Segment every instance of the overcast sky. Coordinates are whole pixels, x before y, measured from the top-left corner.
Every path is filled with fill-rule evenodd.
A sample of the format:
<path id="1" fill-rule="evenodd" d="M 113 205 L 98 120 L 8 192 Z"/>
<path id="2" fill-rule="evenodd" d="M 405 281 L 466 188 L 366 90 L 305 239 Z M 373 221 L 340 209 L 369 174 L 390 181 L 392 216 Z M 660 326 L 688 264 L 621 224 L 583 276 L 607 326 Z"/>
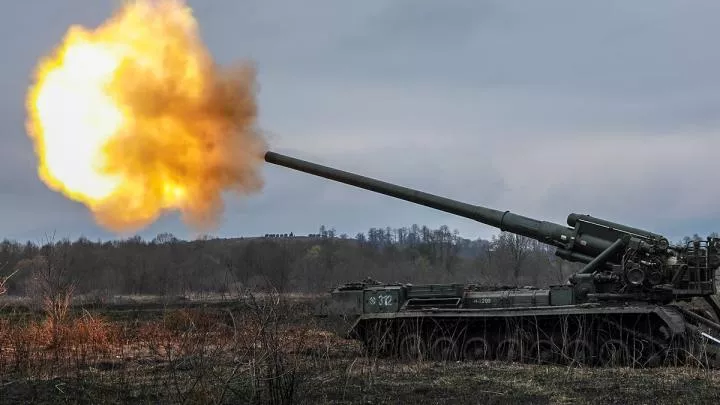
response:
<path id="1" fill-rule="evenodd" d="M 689 234 L 720 231 L 720 55 L 715 42 L 720 36 L 720 2 L 715 0 L 557 1 L 316 0 L 294 1 L 205 0 L 191 2 L 209 49 L 221 63 L 247 58 L 258 65 L 260 126 L 269 133 L 272 150 L 458 199 L 562 223 L 570 212 L 586 213 L 662 233 L 675 240 Z M 56 46 L 71 23 L 95 27 L 108 17 L 117 1 L 79 0 L 26 0 L 4 4 L 0 19 L 0 89 L 0 237 L 38 241 L 51 232 L 58 237 L 105 239 L 130 236 L 111 234 L 96 226 L 85 207 L 49 190 L 36 176 L 36 158 L 24 128 L 26 91 L 35 62 Z M 321 223 L 352 235 L 373 226 L 447 225 L 469 238 L 488 237 L 497 230 L 466 219 L 275 166 L 262 169 L 266 184 L 261 194 L 239 200 L 229 197 L 222 225 L 211 234 L 224 237 L 291 232 L 303 234 L 317 231 Z M 150 238 L 160 232 L 171 232 L 186 239 L 194 236 L 174 215 L 169 215 L 138 234 Z"/>

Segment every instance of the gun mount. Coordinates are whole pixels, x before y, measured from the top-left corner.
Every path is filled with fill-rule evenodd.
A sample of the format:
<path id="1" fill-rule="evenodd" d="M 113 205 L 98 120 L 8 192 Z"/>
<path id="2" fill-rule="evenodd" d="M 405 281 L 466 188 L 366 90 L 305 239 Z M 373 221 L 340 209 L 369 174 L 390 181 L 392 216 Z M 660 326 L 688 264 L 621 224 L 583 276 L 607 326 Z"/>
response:
<path id="1" fill-rule="evenodd" d="M 547 292 L 547 306 L 560 305 L 604 305 L 609 312 L 609 305 L 615 305 L 615 311 L 626 312 L 629 305 L 667 305 L 675 301 L 688 301 L 694 298 L 703 298 L 720 321 L 720 307 L 716 299 L 716 272 L 720 266 L 720 238 L 709 237 L 704 240 L 695 240 L 683 245 L 672 245 L 663 235 L 583 214 L 572 213 L 567 216 L 567 225 L 539 220 L 509 212 L 466 203 L 268 151 L 264 161 L 274 164 L 471 219 L 498 229 L 527 237 L 555 247 L 557 256 L 567 261 L 583 263 L 583 268 L 569 278 L 570 291 L 567 286 L 552 287 Z M 464 300 L 474 298 L 465 303 L 466 307 L 485 308 L 507 308 L 514 299 L 527 306 L 527 299 L 522 291 L 499 293 L 478 293 L 469 288 L 449 301 L 447 305 L 463 307 Z M 436 296 L 411 298 L 398 286 L 393 286 L 397 291 L 393 299 L 406 304 L 396 310 L 416 310 L 431 302 L 438 306 L 448 297 Z M 681 329 L 688 328 L 709 327 L 716 335 L 720 333 L 720 325 L 715 320 L 691 318 Z M 356 337 L 364 334 L 368 338 L 368 326 L 362 327 L 356 322 L 352 329 Z M 359 302 L 353 311 L 365 314 L 368 303 Z M 364 292 L 379 290 L 386 291 L 390 287 L 364 286 Z M 338 297 L 353 289 L 336 289 Z M 691 317 L 680 308 L 680 316 Z M 720 340 L 711 337 L 711 341 L 720 344 Z M 655 314 L 663 319 L 672 316 Z"/>

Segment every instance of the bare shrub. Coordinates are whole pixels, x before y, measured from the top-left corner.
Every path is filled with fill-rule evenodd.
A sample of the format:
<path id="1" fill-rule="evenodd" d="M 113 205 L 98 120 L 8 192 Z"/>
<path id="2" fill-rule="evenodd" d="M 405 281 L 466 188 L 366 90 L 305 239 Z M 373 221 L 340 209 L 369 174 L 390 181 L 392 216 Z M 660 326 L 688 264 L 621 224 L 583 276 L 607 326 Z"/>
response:
<path id="1" fill-rule="evenodd" d="M 69 246 L 69 242 L 49 243 L 43 246 L 40 253 L 33 258 L 24 260 L 18 263 L 18 270 L 25 270 L 31 274 L 27 284 L 27 292 L 36 308 L 40 309 L 45 313 L 47 325 L 52 332 L 51 346 L 58 346 L 61 335 L 61 328 L 68 317 L 75 287 L 69 276 L 68 264 L 69 260 L 68 254 Z"/>
<path id="2" fill-rule="evenodd" d="M 6 294 L 7 292 L 6 284 L 8 280 L 12 277 L 17 273 L 19 269 L 17 269 L 10 274 L 6 276 L 0 276 L 0 296 Z M 3 269 L 7 266 L 3 265 L 5 266 L 0 267 L 0 271 L 5 270 Z"/>
<path id="3" fill-rule="evenodd" d="M 282 330 L 283 322 L 289 314 L 282 310 L 291 308 L 284 308 L 279 294 L 271 293 L 260 299 L 251 293 L 249 299 L 250 310 L 249 314 L 256 327 L 256 332 L 255 336 L 257 345 L 253 345 L 251 368 L 255 377 L 253 383 L 257 394 L 267 399 L 268 403 L 275 405 L 292 403 L 296 393 L 297 375 L 298 365 L 287 352 L 294 347 L 292 343 L 287 341 L 289 336 L 285 335 Z"/>

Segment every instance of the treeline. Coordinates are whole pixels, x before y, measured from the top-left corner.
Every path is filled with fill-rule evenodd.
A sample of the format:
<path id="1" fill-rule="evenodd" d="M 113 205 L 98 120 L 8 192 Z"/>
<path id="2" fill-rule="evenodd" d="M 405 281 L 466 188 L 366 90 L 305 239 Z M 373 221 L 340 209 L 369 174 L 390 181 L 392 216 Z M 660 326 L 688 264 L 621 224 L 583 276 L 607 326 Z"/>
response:
<path id="1" fill-rule="evenodd" d="M 368 277 L 385 282 L 433 283 L 446 282 L 473 282 L 486 284 L 529 285 L 543 286 L 565 282 L 567 276 L 578 268 L 555 257 L 553 249 L 525 237 L 504 233 L 490 240 L 472 240 L 461 237 L 446 226 L 435 229 L 415 225 L 398 229 L 373 228 L 352 237 L 322 226 L 318 233 L 305 236 L 286 234 L 252 238 L 179 240 L 170 234 L 161 234 L 151 240 L 144 240 L 139 237 L 103 242 L 94 242 L 87 239 L 50 241 L 44 244 L 22 243 L 5 240 L 0 243 L 0 275 L 15 274 L 6 281 L 7 295 L 29 295 L 38 278 L 61 285 L 72 285 L 76 294 L 179 294 L 203 292 L 228 292 L 251 288 L 274 288 L 282 291 L 315 292 L 326 291 L 341 283 L 360 280 Z"/>

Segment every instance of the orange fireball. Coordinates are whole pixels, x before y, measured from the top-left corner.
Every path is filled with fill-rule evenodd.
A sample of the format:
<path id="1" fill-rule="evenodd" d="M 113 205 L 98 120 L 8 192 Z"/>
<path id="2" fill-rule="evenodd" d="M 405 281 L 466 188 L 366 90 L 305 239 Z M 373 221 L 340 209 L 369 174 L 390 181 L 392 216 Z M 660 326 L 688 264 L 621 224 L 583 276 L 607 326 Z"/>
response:
<path id="1" fill-rule="evenodd" d="M 185 221 L 198 230 L 214 226 L 223 208 L 222 193 L 230 189 L 247 194 L 263 187 L 259 172 L 265 144 L 255 125 L 256 114 L 254 70 L 248 66 L 224 70 L 216 66 L 201 40 L 191 9 L 182 1 L 163 1 L 137 1 L 125 4 L 116 14 L 95 30 L 72 26 L 60 46 L 39 64 L 27 101 L 28 114 L 27 127 L 39 160 L 38 175 L 48 187 L 88 206 L 100 225 L 115 231 L 135 231 L 154 221 L 165 211 L 180 210 Z"/>

